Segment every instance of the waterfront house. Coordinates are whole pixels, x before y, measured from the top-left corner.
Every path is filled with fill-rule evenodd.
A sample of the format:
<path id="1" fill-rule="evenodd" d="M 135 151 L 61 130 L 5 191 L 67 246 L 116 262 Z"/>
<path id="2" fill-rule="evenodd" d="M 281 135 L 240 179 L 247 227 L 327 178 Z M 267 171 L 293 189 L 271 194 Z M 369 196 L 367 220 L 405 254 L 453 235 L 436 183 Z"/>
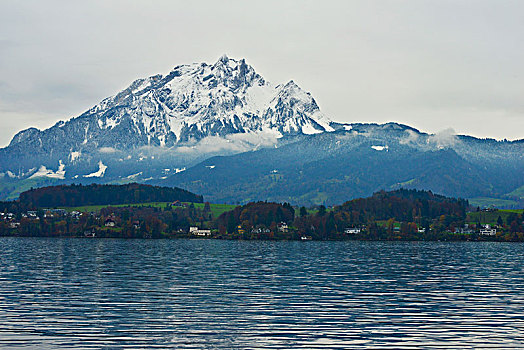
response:
<path id="1" fill-rule="evenodd" d="M 483 235 L 496 235 L 496 228 L 484 228 L 480 230 L 480 234 Z M 487 226 L 489 226 L 488 224 Z"/>
<path id="2" fill-rule="evenodd" d="M 351 227 L 347 227 L 349 228 L 345 228 L 344 231 L 345 234 L 356 234 L 361 233 L 361 229 L 359 228 Z"/>
<path id="3" fill-rule="evenodd" d="M 284 222 L 280 222 L 277 226 L 278 231 L 283 233 L 287 233 L 289 229 L 288 224 Z"/>
<path id="4" fill-rule="evenodd" d="M 9 225 L 10 228 L 15 229 L 19 227 L 20 225 L 20 223 L 18 222 L 10 222 Z"/>
<path id="5" fill-rule="evenodd" d="M 262 228 L 261 227 L 257 228 L 253 228 L 251 231 L 251 233 L 256 234 L 266 233 L 270 233 L 270 229 L 266 228 Z"/>
<path id="6" fill-rule="evenodd" d="M 189 230 L 189 234 L 196 236 L 203 237 L 211 236 L 211 230 L 205 229 L 200 229 L 197 227 L 190 227 Z"/>
<path id="7" fill-rule="evenodd" d="M 464 228 L 460 228 L 459 233 L 464 234 L 470 234 L 474 233 L 474 230 L 465 226 Z"/>
<path id="8" fill-rule="evenodd" d="M 70 214 L 71 218 L 75 219 L 79 219 L 81 215 L 81 212 L 77 211 L 72 211 Z"/>

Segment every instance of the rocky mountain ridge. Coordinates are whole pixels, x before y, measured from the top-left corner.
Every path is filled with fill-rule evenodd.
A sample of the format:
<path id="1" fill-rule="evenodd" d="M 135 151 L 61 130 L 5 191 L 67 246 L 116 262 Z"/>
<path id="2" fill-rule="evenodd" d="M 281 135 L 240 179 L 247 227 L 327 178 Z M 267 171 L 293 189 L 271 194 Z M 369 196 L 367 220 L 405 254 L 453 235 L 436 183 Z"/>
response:
<path id="1" fill-rule="evenodd" d="M 123 161 L 140 161 L 152 157 L 159 157 L 176 166 L 184 166 L 208 154 L 228 154 L 264 146 L 286 135 L 311 134 L 333 130 L 330 120 L 323 115 L 313 97 L 291 81 L 285 84 L 273 85 L 261 77 L 244 59 L 236 60 L 223 56 L 214 64 L 199 63 L 178 66 L 166 75 L 157 75 L 135 81 L 127 88 L 115 95 L 105 99 L 78 117 L 63 121 L 46 130 L 30 128 L 15 135 L 8 147 L 0 150 L 0 173 L 10 177 L 25 178 L 33 176 L 55 176 L 64 163 L 66 171 L 64 178 L 82 177 L 98 172 L 100 162 L 106 165 L 119 153 L 125 154 Z M 208 152 L 205 141 L 209 144 L 221 144 Z M 198 143 L 204 140 L 204 144 L 199 147 Z"/>
<path id="2" fill-rule="evenodd" d="M 520 196 L 524 191 L 524 141 L 500 141 L 456 135 L 450 130 L 434 134 L 426 134 L 408 126 L 395 123 L 371 124 L 333 122 L 322 113 L 314 98 L 292 81 L 276 86 L 267 81 L 242 59 L 238 60 L 222 56 L 215 64 L 197 63 L 177 66 L 165 75 L 156 75 L 134 81 L 130 86 L 113 96 L 105 99 L 78 117 L 59 122 L 47 130 L 30 128 L 15 135 L 8 147 L 0 149 L 0 198 L 13 198 L 28 187 L 64 183 L 112 183 L 145 182 L 183 186 L 221 201 L 245 201 L 250 199 L 284 198 L 290 202 L 319 203 L 337 199 L 339 194 L 344 196 L 371 195 L 371 191 L 406 186 L 443 191 L 452 196 Z M 245 188 L 258 189 L 253 183 L 265 183 L 267 175 L 271 178 L 285 178 L 288 184 L 277 182 L 267 185 L 276 192 L 262 198 L 262 193 L 247 193 Z M 286 193 L 280 186 L 294 186 L 303 190 Z M 389 171 L 398 164 L 411 171 Z M 437 172 L 425 171 L 431 167 L 441 169 Z M 228 165 L 237 172 L 223 171 Z M 459 177 L 475 179 L 473 184 Z M 216 170 L 210 180 L 208 170 Z M 324 181 L 331 181 L 329 186 L 323 186 Z M 240 158 L 244 163 L 235 164 Z M 344 174 L 348 171 L 359 175 Z"/>

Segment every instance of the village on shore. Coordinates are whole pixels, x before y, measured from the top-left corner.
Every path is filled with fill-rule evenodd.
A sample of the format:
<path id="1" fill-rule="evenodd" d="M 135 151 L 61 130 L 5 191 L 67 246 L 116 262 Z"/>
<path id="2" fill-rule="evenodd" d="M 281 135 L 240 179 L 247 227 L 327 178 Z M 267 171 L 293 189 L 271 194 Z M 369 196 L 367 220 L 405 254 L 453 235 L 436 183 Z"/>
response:
<path id="1" fill-rule="evenodd" d="M 0 236 L 14 236 L 144 238 L 211 238 L 222 239 L 309 240 L 473 240 L 524 241 L 522 210 L 506 211 L 493 208 L 468 211 L 467 201 L 439 196 L 428 191 L 398 190 L 390 192 L 381 191 L 368 198 L 353 200 L 334 207 L 317 206 L 310 208 L 292 206 L 288 203 L 254 202 L 241 206 L 176 201 L 78 207 L 31 208 L 19 202 L 4 202 L 0 212 Z"/>

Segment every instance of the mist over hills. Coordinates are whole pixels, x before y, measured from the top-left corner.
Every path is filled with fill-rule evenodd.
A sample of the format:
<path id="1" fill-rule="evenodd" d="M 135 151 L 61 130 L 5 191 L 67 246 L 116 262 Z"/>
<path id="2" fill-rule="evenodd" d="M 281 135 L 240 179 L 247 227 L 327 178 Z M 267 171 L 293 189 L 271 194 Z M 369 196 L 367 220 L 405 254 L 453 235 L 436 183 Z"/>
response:
<path id="1" fill-rule="evenodd" d="M 78 117 L 63 121 L 46 130 L 32 128 L 19 132 L 7 147 L 0 149 L 0 198 L 14 198 L 22 191 L 34 186 L 71 183 L 114 183 L 143 182 L 162 185 L 175 185 L 203 195 L 206 200 L 241 203 L 251 200 L 272 200 L 303 204 L 334 204 L 359 196 L 367 196 L 378 190 L 402 187 L 426 189 L 450 196 L 499 199 L 517 202 L 524 197 L 524 141 L 500 141 L 455 135 L 451 130 L 431 135 L 397 123 L 378 124 L 342 123 L 333 122 L 322 113 L 314 98 L 292 81 L 275 85 L 267 81 L 242 59 L 238 60 L 222 56 L 215 64 L 198 63 L 178 66 L 166 74 L 136 80 L 127 88 L 113 96 L 105 99 Z"/>
<path id="2" fill-rule="evenodd" d="M 165 185 L 177 185 L 202 194 L 209 200 L 234 202 L 239 197 L 246 201 L 263 199 L 296 203 L 318 203 L 333 204 L 340 203 L 348 198 L 363 197 L 381 189 L 412 188 L 428 189 L 441 194 L 466 198 L 487 197 L 507 198 L 506 194 L 523 185 L 524 164 L 521 153 L 524 146 L 523 142 L 499 142 L 460 136 L 455 137 L 452 144 L 443 145 L 437 136 L 424 134 L 406 126 L 391 123 L 382 125 L 362 124 L 354 125 L 352 130 L 342 130 L 303 137 L 277 148 L 270 148 L 228 156 L 210 158 L 184 172 L 172 176 L 158 183 Z"/>

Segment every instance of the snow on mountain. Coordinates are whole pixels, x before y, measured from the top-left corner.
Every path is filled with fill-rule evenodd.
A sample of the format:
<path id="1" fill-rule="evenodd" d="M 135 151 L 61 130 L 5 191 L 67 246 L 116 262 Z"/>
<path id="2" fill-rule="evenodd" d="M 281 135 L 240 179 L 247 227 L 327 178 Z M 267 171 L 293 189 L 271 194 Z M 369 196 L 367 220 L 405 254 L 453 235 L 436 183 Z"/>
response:
<path id="1" fill-rule="evenodd" d="M 108 167 L 106 165 L 105 166 L 101 160 L 98 165 L 99 167 L 98 171 L 82 176 L 85 178 L 91 178 L 95 177 L 100 178 L 104 176 L 106 171 Z"/>
<path id="2" fill-rule="evenodd" d="M 165 75 L 157 75 L 137 80 L 114 96 L 105 99 L 78 117 L 59 122 L 45 131 L 31 128 L 16 134 L 7 148 L 0 148 L 0 178 L 6 186 L 0 186 L 0 196 L 16 196 L 17 182 L 32 178 L 28 185 L 36 181 L 57 182 L 116 182 L 156 180 L 176 175 L 177 177 L 214 176 L 230 170 L 228 166 L 218 161 L 195 170 L 195 166 L 215 156 L 227 157 L 237 154 L 261 153 L 268 156 L 257 160 L 267 165 L 255 163 L 248 165 L 241 163 L 236 171 L 224 178 L 240 176 L 246 171 L 262 168 L 264 177 L 273 170 L 282 175 L 286 166 L 295 171 L 297 166 L 331 157 L 330 166 L 310 166 L 322 175 L 330 167 L 346 173 L 347 163 L 339 169 L 331 165 L 350 156 L 353 163 L 361 156 L 363 162 L 371 157 L 408 157 L 411 152 L 426 152 L 431 160 L 433 152 L 451 150 L 466 161 L 481 167 L 486 174 L 498 174 L 495 169 L 510 169 L 506 172 L 522 173 L 524 141 L 512 141 L 481 140 L 466 136 L 458 136 L 450 129 L 430 136 L 406 125 L 394 123 L 378 124 L 338 123 L 330 121 L 321 111 L 314 98 L 292 81 L 275 85 L 267 81 L 242 59 L 238 60 L 222 56 L 215 64 L 197 63 L 177 66 Z M 512 176 L 497 185 L 497 195 L 507 193 L 522 185 L 521 177 Z M 376 174 L 371 173 L 361 177 L 363 181 Z M 279 159 L 286 160 L 281 164 L 271 164 Z M 412 179 L 407 178 L 398 180 L 403 183 Z"/>
<path id="3" fill-rule="evenodd" d="M 81 152 L 74 152 L 74 151 L 70 153 L 70 161 L 73 162 L 81 156 Z"/>
<path id="4" fill-rule="evenodd" d="M 49 178 L 58 179 L 65 179 L 65 166 L 61 160 L 60 159 L 58 170 L 55 172 L 51 170 L 46 168 L 44 165 L 40 166 L 38 170 L 33 174 L 29 177 L 32 178 L 45 177 Z"/>
<path id="5" fill-rule="evenodd" d="M 0 172 L 21 179 L 31 176 L 54 178 L 66 177 L 57 163 L 63 160 L 68 169 L 67 178 L 75 179 L 100 173 L 96 178 L 104 177 L 105 171 L 92 171 L 98 163 L 111 167 L 113 175 L 124 178 L 141 171 L 146 161 L 150 170 L 148 176 L 157 176 L 154 170 L 169 167 L 184 168 L 213 155 L 225 155 L 274 146 L 278 140 L 288 135 L 305 135 L 333 131 L 330 120 L 322 113 L 313 97 L 292 81 L 285 84 L 274 85 L 267 81 L 242 59 L 231 59 L 224 55 L 215 64 L 197 63 L 177 66 L 165 75 L 156 75 L 135 81 L 129 86 L 115 95 L 105 99 L 78 117 L 59 122 L 45 131 L 31 128 L 16 134 L 7 148 L 0 149 Z"/>
<path id="6" fill-rule="evenodd" d="M 146 145 L 170 146 L 192 140 L 198 140 L 208 136 L 223 136 L 228 134 L 257 132 L 264 131 L 281 138 L 284 134 L 310 134 L 333 130 L 330 126 L 330 120 L 321 113 L 317 104 L 310 94 L 304 91 L 292 81 L 286 84 L 274 86 L 265 80 L 243 59 L 239 60 L 231 59 L 224 55 L 213 65 L 202 63 L 178 66 L 165 76 L 159 75 L 137 80 L 126 89 L 114 96 L 106 99 L 86 112 L 81 118 L 91 117 L 96 119 L 96 127 L 102 130 L 112 130 L 125 123 L 138 134 L 144 136 Z"/>

